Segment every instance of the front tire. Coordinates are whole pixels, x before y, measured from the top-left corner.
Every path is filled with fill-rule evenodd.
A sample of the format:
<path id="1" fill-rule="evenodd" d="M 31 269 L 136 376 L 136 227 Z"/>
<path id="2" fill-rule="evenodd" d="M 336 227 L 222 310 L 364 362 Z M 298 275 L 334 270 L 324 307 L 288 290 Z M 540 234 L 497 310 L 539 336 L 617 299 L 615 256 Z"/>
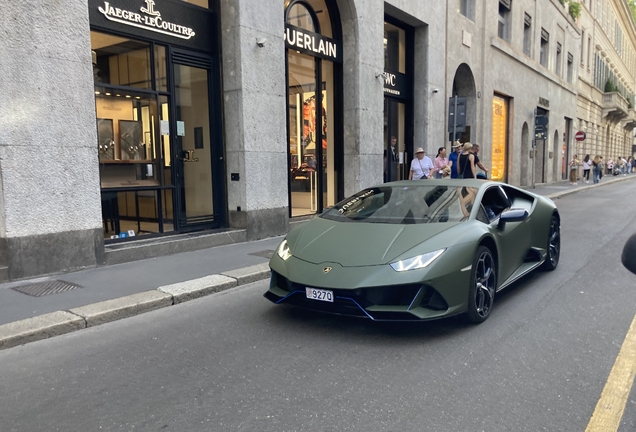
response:
<path id="1" fill-rule="evenodd" d="M 480 246 L 477 251 L 472 267 L 470 285 L 467 317 L 470 322 L 477 324 L 484 322 L 489 316 L 492 309 L 497 286 L 496 263 L 492 253 L 488 247 Z"/>
<path id="2" fill-rule="evenodd" d="M 550 222 L 548 241 L 547 247 L 546 258 L 541 268 L 549 272 L 555 270 L 558 266 L 560 254 L 560 223 L 556 215 L 553 215 Z"/>

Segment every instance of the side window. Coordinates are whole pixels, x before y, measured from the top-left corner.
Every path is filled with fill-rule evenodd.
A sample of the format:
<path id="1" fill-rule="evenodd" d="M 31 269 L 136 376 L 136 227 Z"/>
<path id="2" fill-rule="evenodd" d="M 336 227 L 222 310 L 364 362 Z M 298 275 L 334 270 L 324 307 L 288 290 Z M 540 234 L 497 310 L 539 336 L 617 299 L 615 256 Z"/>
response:
<path id="1" fill-rule="evenodd" d="M 492 220 L 499 216 L 504 210 L 510 207 L 510 203 L 509 199 L 504 192 L 499 186 L 493 186 L 488 189 L 484 194 L 482 200 L 482 204 L 485 211 L 489 219 Z"/>
<path id="2" fill-rule="evenodd" d="M 481 222 L 487 224 L 491 223 L 490 222 L 490 220 L 486 213 L 486 212 L 483 205 L 480 205 L 477 215 L 476 219 Z"/>

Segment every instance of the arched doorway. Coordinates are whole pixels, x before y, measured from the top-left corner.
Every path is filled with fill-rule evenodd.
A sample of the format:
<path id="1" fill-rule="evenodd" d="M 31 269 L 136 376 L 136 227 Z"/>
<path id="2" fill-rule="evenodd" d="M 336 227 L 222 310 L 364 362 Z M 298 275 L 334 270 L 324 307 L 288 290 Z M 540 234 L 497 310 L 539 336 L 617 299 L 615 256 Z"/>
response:
<path id="1" fill-rule="evenodd" d="M 337 202 L 342 162 L 342 66 L 342 48 L 340 20 L 337 7 L 333 0 L 286 0 L 285 5 L 285 27 L 287 94 L 287 120 L 289 179 L 289 204 L 291 217 L 317 213 Z"/>
<path id="2" fill-rule="evenodd" d="M 452 97 L 458 96 L 458 101 L 463 101 L 465 105 L 463 119 L 461 109 L 458 109 L 456 117 L 457 124 L 460 125 L 456 130 L 458 139 L 462 142 L 467 142 L 473 140 L 476 136 L 476 92 L 474 76 L 470 68 L 467 64 L 463 63 L 457 68 L 453 82 Z M 449 111 L 453 112 L 455 106 L 449 106 Z M 452 135 L 453 125 L 449 125 L 449 129 Z"/>
<path id="3" fill-rule="evenodd" d="M 528 186 L 531 184 L 530 157 L 530 147 L 529 130 L 528 123 L 524 122 L 522 129 L 521 138 L 521 149 L 520 172 L 521 176 L 520 181 L 520 186 Z"/>

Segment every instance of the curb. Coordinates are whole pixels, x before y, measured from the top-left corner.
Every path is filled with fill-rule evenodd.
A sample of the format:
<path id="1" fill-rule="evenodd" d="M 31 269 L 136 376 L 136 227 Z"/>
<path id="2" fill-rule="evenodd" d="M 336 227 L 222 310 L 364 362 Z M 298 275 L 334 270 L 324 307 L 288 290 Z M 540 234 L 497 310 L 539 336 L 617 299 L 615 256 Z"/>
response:
<path id="1" fill-rule="evenodd" d="M 236 287 L 269 278 L 270 274 L 269 263 L 265 263 L 256 265 L 161 287 L 151 290 L 71 309 L 67 311 L 58 311 L 6 324 L 0 326 L 0 350 L 9 348 L 118 320 L 189 301 Z"/>
<path id="2" fill-rule="evenodd" d="M 635 174 L 633 178 L 631 174 L 630 175 L 605 181 L 605 182 L 594 184 L 587 184 L 583 186 L 573 188 L 568 190 L 545 195 L 545 197 L 552 199 L 557 199 L 569 195 L 573 194 L 593 188 L 605 186 L 617 182 L 626 181 L 636 177 Z M 525 189 L 531 192 L 532 192 L 532 189 Z"/>

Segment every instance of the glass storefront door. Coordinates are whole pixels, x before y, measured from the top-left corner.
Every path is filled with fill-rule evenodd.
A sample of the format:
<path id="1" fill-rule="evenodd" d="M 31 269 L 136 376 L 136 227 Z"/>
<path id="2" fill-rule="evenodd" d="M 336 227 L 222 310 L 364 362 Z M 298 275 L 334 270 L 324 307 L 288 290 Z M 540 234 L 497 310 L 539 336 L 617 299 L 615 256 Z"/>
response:
<path id="1" fill-rule="evenodd" d="M 384 116 L 384 140 L 385 144 L 384 153 L 384 182 L 403 180 L 408 178 L 408 168 L 406 164 L 408 154 L 405 149 L 405 129 L 406 123 L 405 108 L 405 104 L 393 98 L 385 97 Z"/>
<path id="2" fill-rule="evenodd" d="M 179 200 L 180 224 L 181 228 L 214 221 L 213 188 L 209 92 L 208 80 L 209 70 L 201 68 L 179 64 L 175 64 L 173 69 L 175 86 L 175 107 L 176 117 L 173 129 L 176 140 L 175 145 L 177 172 L 179 188 Z"/>
<path id="3" fill-rule="evenodd" d="M 384 142 L 383 157 L 383 181 L 388 182 L 408 179 L 410 166 L 410 160 L 414 147 L 420 147 L 413 145 L 413 83 L 413 29 L 407 25 L 385 14 L 384 31 Z"/>
<path id="4" fill-rule="evenodd" d="M 292 217 L 316 212 L 318 205 L 317 183 L 318 179 L 318 152 L 316 122 L 320 117 L 316 111 L 316 63 L 315 59 L 307 55 L 289 52 L 288 57 L 289 71 L 289 141 L 290 163 L 291 167 L 290 182 Z"/>
<path id="5" fill-rule="evenodd" d="M 336 141 L 338 126 L 336 118 L 338 111 L 336 107 L 341 106 L 336 100 L 336 86 L 340 84 L 340 71 L 333 60 L 338 60 L 338 56 L 334 56 L 339 49 L 337 41 L 331 39 L 334 35 L 331 18 L 327 11 L 335 6 L 331 0 L 293 0 L 286 3 L 286 39 L 288 106 L 288 136 L 290 217 L 319 213 L 323 208 L 334 205 L 338 198 L 338 154 L 337 150 L 341 148 Z M 299 47 L 299 34 L 316 39 L 314 46 L 319 47 L 331 46 L 334 50 L 332 56 L 319 49 L 311 50 Z"/>

